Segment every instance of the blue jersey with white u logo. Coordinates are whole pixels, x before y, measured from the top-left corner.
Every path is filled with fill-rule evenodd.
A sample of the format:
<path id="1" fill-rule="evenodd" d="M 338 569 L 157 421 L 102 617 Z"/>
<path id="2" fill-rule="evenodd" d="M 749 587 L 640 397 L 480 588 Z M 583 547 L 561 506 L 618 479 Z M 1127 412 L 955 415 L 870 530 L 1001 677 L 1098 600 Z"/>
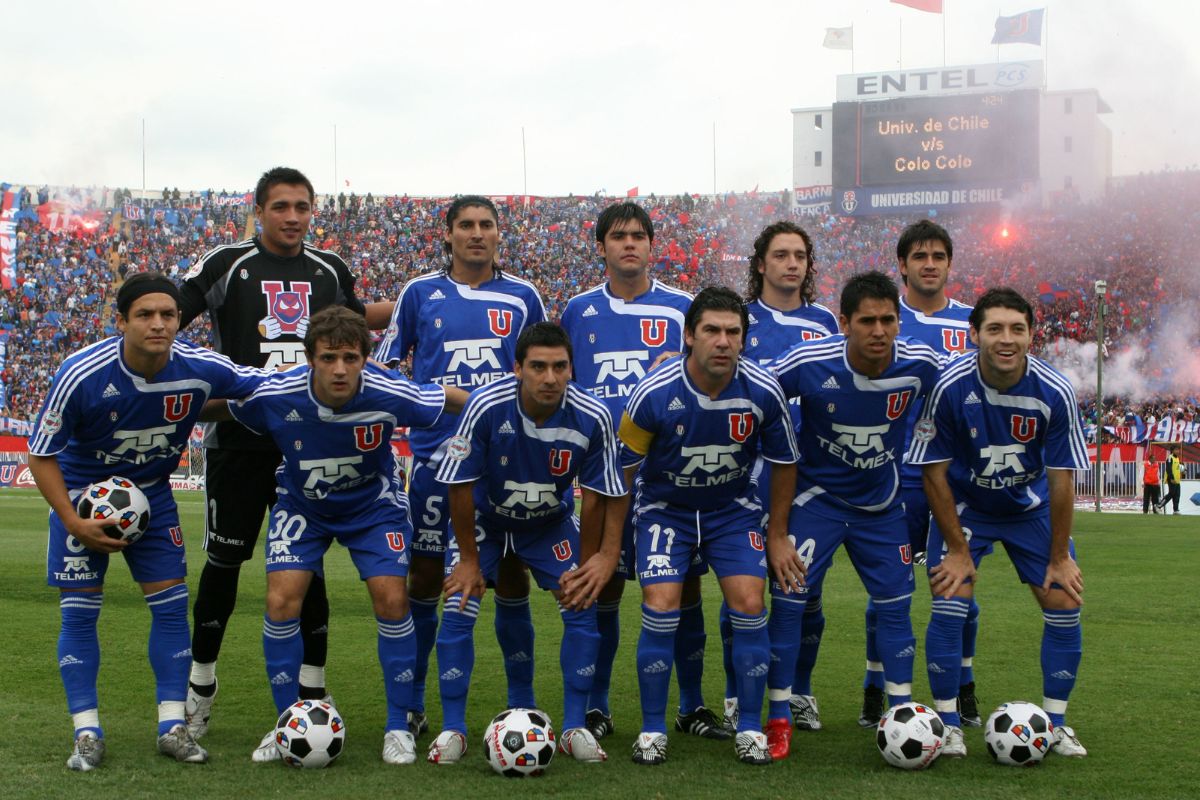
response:
<path id="1" fill-rule="evenodd" d="M 533 531 L 548 528 L 568 517 L 574 509 L 573 481 L 578 477 L 579 485 L 604 495 L 619 496 L 626 493 L 619 461 L 616 433 L 605 405 L 570 382 L 559 406 L 547 420 L 539 424 L 527 416 L 521 406 L 520 383 L 513 375 L 471 394 L 454 437 L 449 441 L 438 469 L 437 480 L 450 484 L 475 481 L 474 496 L 477 513 L 485 524 L 505 531 Z"/>
<path id="2" fill-rule="evenodd" d="M 930 347 L 898 336 L 894 344 L 891 363 L 878 378 L 870 378 L 853 369 L 846 358 L 846 337 L 840 335 L 798 344 L 771 365 L 787 397 L 800 399 L 802 421 L 799 442 L 802 459 L 798 466 L 797 502 L 837 516 L 847 512 L 883 513 L 900 511 L 900 463 L 903 459 L 909 406 L 928 392 L 937 378 L 939 359 Z"/>
<path id="3" fill-rule="evenodd" d="M 931 313 L 922 312 L 910 306 L 902 296 L 900 300 L 900 331 L 903 336 L 926 343 L 936 352 L 945 356 L 943 363 L 976 349 L 969 336 L 969 319 L 972 307 L 949 298 L 944 309 Z M 907 489 L 920 489 L 923 485 L 920 467 L 905 460 L 902 469 L 902 485 Z M 906 451 L 911 442 L 911 428 L 919 418 L 923 409 L 923 402 L 915 402 L 910 409 L 909 416 L 910 436 L 906 443 Z"/>
<path id="4" fill-rule="evenodd" d="M 413 279 L 406 284 L 395 306 L 390 324 L 374 355 L 375 360 L 394 366 L 412 354 L 412 379 L 418 383 L 436 383 L 461 387 L 468 392 L 512 373 L 517 338 L 525 327 L 545 320 L 545 308 L 533 283 L 503 272 L 474 288 L 454 280 L 444 271 L 439 270 Z M 410 444 L 416 457 L 427 461 L 443 441 L 454 432 L 455 420 L 446 419 L 432 429 L 413 431 L 410 435 Z"/>
<path id="5" fill-rule="evenodd" d="M 173 342 L 166 366 L 149 380 L 130 370 L 123 357 L 123 337 L 112 337 L 85 348 L 66 358 L 56 374 L 28 444 L 31 455 L 56 457 L 68 489 L 78 489 L 117 474 L 143 487 L 168 479 L 179 463 L 204 404 L 209 398 L 238 398 L 246 396 L 273 373 L 254 368 L 237 366 L 224 356 L 179 340 Z"/>
<path id="6" fill-rule="evenodd" d="M 228 404 L 233 417 L 253 431 L 271 436 L 284 457 L 277 474 L 278 491 L 305 512 L 325 517 L 353 516 L 379 501 L 395 503 L 407 509 L 407 498 L 395 481 L 395 461 L 390 442 L 395 427 L 429 428 L 439 420 L 445 401 L 445 391 L 436 384 L 419 385 L 368 363 L 362 371 L 359 392 L 337 411 L 321 403 L 313 393 L 311 371 L 307 364 L 273 376 L 245 400 Z"/>
<path id="7" fill-rule="evenodd" d="M 1047 468 L 1088 470 L 1090 465 L 1074 392 L 1068 380 L 1043 361 L 1028 355 L 1025 375 L 1010 389 L 999 391 L 985 384 L 978 368 L 978 353 L 951 362 L 929 395 L 925 410 L 914 431 L 909 460 L 916 465 L 949 461 L 948 481 L 956 499 L 973 510 L 990 515 L 1005 516 L 1038 510 L 1049 513 Z"/>
<path id="8" fill-rule="evenodd" d="M 686 355 L 670 359 L 642 380 L 633 392 L 620 427 L 626 464 L 642 462 L 639 507 L 656 502 L 702 511 L 724 508 L 734 503 L 760 509 L 751 475 L 757 455 L 776 463 L 794 463 L 798 457 L 795 437 L 785 399 L 777 381 L 766 369 L 740 357 L 730 383 L 715 399 L 697 388 L 686 371 Z"/>
<path id="9" fill-rule="evenodd" d="M 661 354 L 667 352 L 682 352 L 684 345 L 684 319 L 692 301 L 692 295 L 654 280 L 647 291 L 628 302 L 612 294 L 606 283 L 575 296 L 568 301 L 560 323 L 571 339 L 575 381 L 606 404 L 615 425 L 619 421 L 634 387 Z"/>

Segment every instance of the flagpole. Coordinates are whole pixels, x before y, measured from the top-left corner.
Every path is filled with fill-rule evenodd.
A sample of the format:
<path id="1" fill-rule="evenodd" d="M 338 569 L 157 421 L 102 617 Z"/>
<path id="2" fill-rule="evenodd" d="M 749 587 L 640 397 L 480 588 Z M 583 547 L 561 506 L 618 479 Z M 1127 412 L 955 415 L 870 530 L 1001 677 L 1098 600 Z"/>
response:
<path id="1" fill-rule="evenodd" d="M 947 66 L 947 24 L 946 22 L 947 12 L 949 5 L 949 0 L 946 0 L 943 5 L 943 11 L 941 15 L 943 22 L 942 28 L 943 40 L 943 67 Z"/>
<path id="2" fill-rule="evenodd" d="M 522 151 L 523 173 L 523 194 L 526 198 L 528 196 L 527 183 L 527 157 L 526 150 L 525 129 L 523 125 L 521 129 Z"/>
<path id="3" fill-rule="evenodd" d="M 855 74 L 855 64 L 854 41 L 854 27 L 853 22 L 850 27 L 851 33 L 851 74 Z"/>
<path id="4" fill-rule="evenodd" d="M 146 197 L 146 132 L 145 119 L 142 117 L 142 189 L 141 193 L 143 201 Z"/>
<path id="5" fill-rule="evenodd" d="M 335 198 L 339 190 L 338 189 L 337 148 L 337 125 L 333 124 L 333 176 L 334 180 L 333 195 Z"/>
<path id="6" fill-rule="evenodd" d="M 1001 43 L 997 42 L 996 47 L 996 62 L 998 65 L 1000 58 L 1000 44 Z M 997 21 L 1001 15 L 1000 9 L 998 7 L 997 14 Z"/>
<path id="7" fill-rule="evenodd" d="M 902 38 L 902 17 L 898 21 L 898 65 L 899 71 L 903 71 L 903 61 Z"/>
<path id="8" fill-rule="evenodd" d="M 1044 30 L 1043 34 L 1044 38 L 1043 53 L 1044 66 L 1043 69 L 1043 88 L 1047 88 L 1049 84 L 1049 56 L 1048 52 L 1049 36 L 1049 13 L 1049 3 L 1043 13 L 1043 26 Z"/>
<path id="9" fill-rule="evenodd" d="M 713 195 L 717 195 L 717 161 L 716 128 L 715 120 L 712 125 L 713 158 Z"/>

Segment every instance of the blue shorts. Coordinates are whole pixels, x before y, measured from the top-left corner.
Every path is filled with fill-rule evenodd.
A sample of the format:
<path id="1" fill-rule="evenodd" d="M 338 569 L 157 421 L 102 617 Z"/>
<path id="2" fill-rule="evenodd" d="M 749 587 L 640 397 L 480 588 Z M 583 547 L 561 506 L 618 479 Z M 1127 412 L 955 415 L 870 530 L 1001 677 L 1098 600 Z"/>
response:
<path id="1" fill-rule="evenodd" d="M 914 553 L 926 552 L 928 545 L 928 537 L 930 525 L 930 511 L 927 497 L 922 487 L 902 487 L 902 500 L 904 507 L 909 542 Z"/>
<path id="2" fill-rule="evenodd" d="M 636 535 L 636 524 L 637 494 L 635 485 L 634 496 L 630 503 L 622 530 L 622 543 L 615 575 L 621 576 L 630 581 L 637 580 Z M 687 577 L 699 577 L 709 572 L 708 564 L 702 553 L 697 549 L 688 568 Z"/>
<path id="3" fill-rule="evenodd" d="M 638 509 L 635 525 L 637 577 L 642 585 L 658 583 L 681 583 L 692 573 L 698 557 L 704 559 L 699 563 L 706 571 L 709 564 L 720 578 L 743 574 L 764 579 L 767 571 L 765 544 L 761 525 L 762 513 L 756 503 L 751 502 L 746 506 L 735 503 L 726 508 L 709 511 L 699 511 L 658 504 L 649 504 Z"/>
<path id="4" fill-rule="evenodd" d="M 445 556 L 449 534 L 450 520 L 447 484 L 435 480 L 437 470 L 427 462 L 415 458 L 409 480 L 408 494 L 412 519 L 413 535 L 411 543 L 412 556 L 418 558 L 435 558 L 441 561 Z"/>
<path id="5" fill-rule="evenodd" d="M 383 500 L 371 504 L 353 517 L 330 518 L 309 513 L 285 495 L 281 495 L 271 512 L 266 543 L 265 562 L 267 572 L 290 570 L 302 570 L 323 576 L 323 556 L 335 540 L 348 549 L 361 579 L 382 576 L 407 577 L 410 557 L 408 546 L 411 536 L 411 526 L 403 508 Z"/>
<path id="6" fill-rule="evenodd" d="M 564 519 L 533 531 L 509 531 L 477 520 L 475 531 L 481 573 L 490 586 L 497 580 L 499 563 L 506 554 L 513 553 L 529 568 L 539 588 L 549 591 L 558 591 L 560 576 L 565 572 L 577 569 L 580 544 L 579 524 L 573 515 L 567 515 Z M 453 531 L 445 557 L 445 574 L 449 575 L 459 560 L 459 551 Z"/>
<path id="7" fill-rule="evenodd" d="M 912 550 L 908 540 L 908 533 L 901 510 L 880 515 L 860 514 L 839 519 L 818 514 L 808 506 L 793 505 L 789 517 L 789 536 L 796 544 L 797 550 L 807 567 L 806 585 L 812 594 L 819 594 L 824 576 L 831 564 L 837 548 L 843 545 L 864 586 L 871 597 L 885 599 L 911 594 L 915 585 L 912 566 Z M 776 582 L 771 581 L 771 594 L 787 597 Z"/>
<path id="8" fill-rule="evenodd" d="M 1049 512 L 1008 517 L 987 516 L 964 508 L 960 515 L 960 523 L 969 545 L 973 562 L 977 567 L 984 556 L 992 552 L 995 542 L 1002 542 L 1021 581 L 1034 586 L 1042 586 L 1048 565 L 1051 543 Z M 930 570 L 940 564 L 947 550 L 936 521 L 931 524 L 927 565 Z M 1072 539 L 1068 544 L 1071 557 L 1076 557 Z"/>
<path id="9" fill-rule="evenodd" d="M 186 558 L 184 542 L 176 505 L 168 481 L 161 481 L 151 486 L 142 488 L 151 506 L 150 528 L 142 538 L 124 548 L 122 552 L 134 580 L 141 583 L 180 579 L 186 577 Z M 74 537 L 69 535 L 57 514 L 51 510 L 49 517 L 49 532 L 47 552 L 47 584 L 63 588 L 91 588 L 103 586 L 111 554 L 88 550 Z M 72 492 L 73 501 L 80 492 Z"/>

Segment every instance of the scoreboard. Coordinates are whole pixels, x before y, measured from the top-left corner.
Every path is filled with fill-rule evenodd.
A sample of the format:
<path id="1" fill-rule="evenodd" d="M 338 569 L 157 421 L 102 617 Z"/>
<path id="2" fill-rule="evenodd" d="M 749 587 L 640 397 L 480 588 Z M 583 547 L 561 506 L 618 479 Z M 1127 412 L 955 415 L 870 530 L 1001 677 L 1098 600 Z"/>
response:
<path id="1" fill-rule="evenodd" d="M 834 103 L 833 110 L 833 210 L 847 214 L 877 214 L 897 211 L 963 207 L 1001 202 L 1015 197 L 1038 180 L 1039 93 L 1036 89 L 935 96 L 927 95 L 872 101 Z"/>

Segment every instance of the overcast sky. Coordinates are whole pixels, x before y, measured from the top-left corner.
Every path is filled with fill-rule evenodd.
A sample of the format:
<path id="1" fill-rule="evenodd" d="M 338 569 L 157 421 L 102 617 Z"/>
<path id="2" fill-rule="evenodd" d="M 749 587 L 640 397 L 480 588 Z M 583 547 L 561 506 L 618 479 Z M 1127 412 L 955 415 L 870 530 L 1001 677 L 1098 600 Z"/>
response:
<path id="1" fill-rule="evenodd" d="M 1035 0 L 1031 2 L 946 0 L 946 19 L 878 0 L 558 2 L 407 2 L 212 0 L 192 3 L 70 0 L 4 4 L 5 45 L 0 50 L 0 179 L 17 183 L 142 186 L 142 120 L 147 187 L 248 189 L 264 169 L 282 163 L 303 169 L 325 193 L 335 184 L 359 192 L 435 195 L 476 192 L 536 194 L 655 192 L 711 192 L 714 187 L 714 122 L 717 190 L 782 189 L 791 182 L 791 108 L 832 104 L 836 75 L 851 72 L 851 53 L 822 48 L 824 28 L 854 25 L 856 73 L 940 65 L 995 62 L 998 48 L 989 44 L 998 11 L 1006 15 L 1046 6 L 1045 46 L 1007 45 L 998 49 L 1001 61 L 1046 59 L 1047 89 L 1096 88 L 1114 112 L 1103 117 L 1113 134 L 1113 168 L 1118 175 L 1200 163 L 1199 50 L 1191 43 L 1200 27 L 1200 5 L 1182 0 Z M 522 127 L 525 133 L 527 179 L 522 168 Z"/>

